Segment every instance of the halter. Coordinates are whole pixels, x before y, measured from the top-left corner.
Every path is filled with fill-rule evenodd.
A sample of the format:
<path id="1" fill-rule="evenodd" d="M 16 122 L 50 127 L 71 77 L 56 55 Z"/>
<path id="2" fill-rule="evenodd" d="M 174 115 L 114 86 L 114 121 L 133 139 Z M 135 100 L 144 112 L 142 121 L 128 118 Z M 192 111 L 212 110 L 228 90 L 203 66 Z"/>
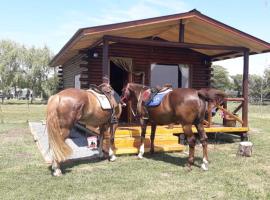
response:
<path id="1" fill-rule="evenodd" d="M 138 116 L 138 108 L 141 102 L 142 92 L 145 87 L 143 84 L 142 90 L 141 88 L 138 98 L 137 97 L 137 102 L 136 111 L 135 113 L 133 109 L 131 105 L 130 107 L 131 111 L 133 116 L 136 117 Z M 130 93 L 129 85 L 125 88 L 124 95 L 121 99 L 121 101 L 125 101 L 123 100 L 128 99 L 126 94 L 127 94 L 128 91 Z"/>

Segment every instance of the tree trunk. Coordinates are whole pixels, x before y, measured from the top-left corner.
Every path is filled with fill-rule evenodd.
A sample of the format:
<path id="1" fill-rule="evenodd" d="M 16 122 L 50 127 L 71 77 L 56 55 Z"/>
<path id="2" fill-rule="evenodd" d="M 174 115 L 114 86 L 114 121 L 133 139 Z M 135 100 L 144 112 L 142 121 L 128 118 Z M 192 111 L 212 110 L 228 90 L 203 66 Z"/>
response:
<path id="1" fill-rule="evenodd" d="M 242 156 L 251 157 L 252 153 L 252 149 L 253 145 L 251 142 L 240 142 L 238 150 L 237 155 Z"/>

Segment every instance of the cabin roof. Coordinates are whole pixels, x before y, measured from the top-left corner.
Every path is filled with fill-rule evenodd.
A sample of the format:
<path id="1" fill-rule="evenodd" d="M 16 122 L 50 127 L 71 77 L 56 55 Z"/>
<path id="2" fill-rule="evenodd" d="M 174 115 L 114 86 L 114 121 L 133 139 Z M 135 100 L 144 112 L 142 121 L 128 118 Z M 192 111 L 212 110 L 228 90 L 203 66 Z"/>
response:
<path id="1" fill-rule="evenodd" d="M 179 29 L 180 19 L 185 25 L 184 42 L 189 43 L 202 44 L 235 46 L 248 48 L 251 54 L 256 54 L 270 52 L 270 43 L 234 28 L 207 16 L 196 10 L 191 10 L 191 11 L 183 13 L 152 18 L 133 21 L 112 24 L 92 27 L 82 28 L 77 31 L 73 36 L 56 55 L 50 63 L 51 66 L 56 66 L 64 64 L 68 60 L 77 54 L 80 50 L 85 49 L 94 44 L 105 35 L 109 35 L 133 38 L 152 38 L 156 37 L 171 42 L 179 42 Z M 241 53 L 225 50 L 193 49 L 208 56 L 213 58 L 213 60 L 222 60 L 235 57 L 242 56 Z"/>

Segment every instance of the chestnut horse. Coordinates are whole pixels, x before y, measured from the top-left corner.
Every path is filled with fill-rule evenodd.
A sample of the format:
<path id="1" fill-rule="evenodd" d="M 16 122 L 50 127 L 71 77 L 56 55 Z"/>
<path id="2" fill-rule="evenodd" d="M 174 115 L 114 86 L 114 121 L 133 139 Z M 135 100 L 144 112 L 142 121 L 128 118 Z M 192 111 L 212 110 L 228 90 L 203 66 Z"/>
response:
<path id="1" fill-rule="evenodd" d="M 201 166 L 203 170 L 208 170 L 207 136 L 204 129 L 203 122 L 206 112 L 207 102 L 212 101 L 217 103 L 222 102 L 224 97 L 226 96 L 224 92 L 214 89 L 204 89 L 198 90 L 186 88 L 180 88 L 174 89 L 165 95 L 160 105 L 153 107 L 146 107 L 143 101 L 144 92 L 150 88 L 143 85 L 133 83 L 129 83 L 123 88 L 123 92 L 121 97 L 122 101 L 127 101 L 135 98 L 137 102 L 137 113 L 140 118 L 141 130 L 141 145 L 139 151 L 138 157 L 142 159 L 144 152 L 144 143 L 147 124 L 149 122 L 151 125 L 151 147 L 150 152 L 154 153 L 154 142 L 156 127 L 158 125 L 181 124 L 185 135 L 187 138 L 189 145 L 189 151 L 188 166 L 191 170 L 191 165 L 194 164 L 194 155 L 196 139 L 192 130 L 192 125 L 195 125 L 200 137 L 203 148 L 203 162 Z"/>
<path id="2" fill-rule="evenodd" d="M 72 149 L 65 143 L 65 139 L 69 137 L 70 131 L 75 124 L 75 123 L 79 122 L 86 125 L 89 129 L 94 130 L 99 134 L 101 139 L 99 147 L 100 155 L 104 156 L 103 155 L 102 148 L 103 143 L 103 138 L 104 134 L 110 135 L 110 141 L 109 148 L 105 151 L 108 155 L 110 161 L 114 161 L 116 158 L 111 148 L 113 144 L 113 135 L 117 125 L 118 124 L 111 124 L 112 110 L 110 109 L 103 110 L 98 100 L 94 94 L 88 91 L 74 88 L 70 88 L 62 91 L 50 97 L 48 101 L 47 110 L 47 126 L 49 145 L 53 157 L 52 168 L 54 176 L 60 176 L 62 173 L 60 167 L 60 163 L 66 160 L 68 156 L 72 153 Z M 121 105 L 114 102 L 116 106 L 114 110 L 115 110 L 115 117 L 119 118 L 122 110 Z"/>

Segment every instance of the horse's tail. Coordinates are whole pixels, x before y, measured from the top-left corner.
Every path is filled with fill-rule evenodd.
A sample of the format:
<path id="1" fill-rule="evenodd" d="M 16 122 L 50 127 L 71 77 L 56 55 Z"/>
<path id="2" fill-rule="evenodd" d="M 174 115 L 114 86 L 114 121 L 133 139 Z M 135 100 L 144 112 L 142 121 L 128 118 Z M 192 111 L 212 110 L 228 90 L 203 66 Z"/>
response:
<path id="1" fill-rule="evenodd" d="M 211 88 L 203 88 L 199 90 L 198 89 L 198 94 L 200 98 L 204 99 L 206 101 L 214 101 L 218 103 L 219 103 L 223 102 L 225 97 L 227 96 L 226 93 L 220 90 L 215 89 Z"/>
<path id="2" fill-rule="evenodd" d="M 50 97 L 48 101 L 47 114 L 47 129 L 48 135 L 49 147 L 52 151 L 54 159 L 58 161 L 59 162 L 63 161 L 72 153 L 72 149 L 65 143 L 65 139 L 62 132 L 60 127 L 58 114 L 57 109 L 58 106 L 60 102 L 60 97 L 57 95 L 53 95 L 55 96 Z"/>

